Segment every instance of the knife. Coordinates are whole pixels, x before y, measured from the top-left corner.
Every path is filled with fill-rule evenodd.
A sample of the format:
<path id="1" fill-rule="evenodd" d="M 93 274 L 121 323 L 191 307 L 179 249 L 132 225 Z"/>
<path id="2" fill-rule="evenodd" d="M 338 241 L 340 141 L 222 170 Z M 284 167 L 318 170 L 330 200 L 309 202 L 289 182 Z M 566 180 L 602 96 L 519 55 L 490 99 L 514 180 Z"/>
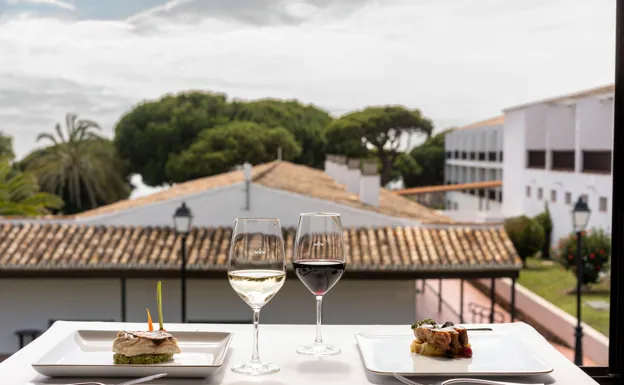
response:
<path id="1" fill-rule="evenodd" d="M 133 385 L 149 381 L 163 377 L 167 375 L 166 373 L 160 373 L 162 374 L 158 374 L 141 378 L 118 384 L 119 385 Z"/>

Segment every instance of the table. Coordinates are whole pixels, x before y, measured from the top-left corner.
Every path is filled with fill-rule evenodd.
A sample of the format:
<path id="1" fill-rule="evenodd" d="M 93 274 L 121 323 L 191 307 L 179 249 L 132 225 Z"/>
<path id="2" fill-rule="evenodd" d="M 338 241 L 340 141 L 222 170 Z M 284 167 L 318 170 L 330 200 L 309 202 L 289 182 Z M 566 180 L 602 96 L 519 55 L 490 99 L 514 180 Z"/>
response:
<path id="1" fill-rule="evenodd" d="M 214 384 L 235 385 L 252 384 L 275 385 L 295 384 L 299 385 L 318 384 L 328 385 L 375 384 L 400 385 L 394 378 L 371 374 L 364 368 L 353 334 L 359 332 L 394 334 L 405 333 L 407 325 L 378 326 L 372 325 L 323 325 L 323 336 L 326 341 L 342 348 L 342 354 L 333 357 L 321 358 L 299 355 L 294 351 L 300 344 L 314 341 L 315 325 L 260 325 L 260 355 L 262 360 L 277 363 L 282 371 L 272 375 L 253 378 L 236 374 L 230 371 L 231 365 L 245 361 L 250 357 L 252 346 L 252 326 L 232 324 L 167 324 L 168 331 L 185 330 L 226 331 L 235 333 L 231 346 L 230 354 L 225 359 L 224 366 L 214 377 L 203 379 L 183 379 L 165 378 L 153 381 L 148 385 L 201 385 Z M 123 330 L 146 328 L 144 323 L 63 322 L 59 321 L 33 342 L 0 364 L 0 378 L 3 385 L 33 384 L 66 384 L 84 379 L 60 379 L 41 376 L 30 365 L 37 360 L 65 336 L 77 329 Z M 548 363 L 555 369 L 551 374 L 523 379 L 519 378 L 500 378 L 509 381 L 531 383 L 588 385 L 597 383 L 561 354 L 530 326 L 524 323 L 510 323 L 489 325 L 495 330 L 510 332 L 518 335 Z M 116 379 L 87 379 L 115 385 L 123 380 Z M 422 383 L 429 384 L 431 380 L 419 379 Z"/>

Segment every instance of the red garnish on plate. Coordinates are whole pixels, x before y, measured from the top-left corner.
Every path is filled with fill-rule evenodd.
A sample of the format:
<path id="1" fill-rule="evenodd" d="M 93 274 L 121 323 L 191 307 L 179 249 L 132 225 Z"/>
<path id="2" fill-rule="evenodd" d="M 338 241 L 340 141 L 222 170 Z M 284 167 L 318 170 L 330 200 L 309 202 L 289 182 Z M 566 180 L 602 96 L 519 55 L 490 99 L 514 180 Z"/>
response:
<path id="1" fill-rule="evenodd" d="M 467 346 L 465 347 L 463 347 L 460 354 L 461 356 L 469 358 L 472 357 L 473 352 L 472 351 L 471 347 Z"/>

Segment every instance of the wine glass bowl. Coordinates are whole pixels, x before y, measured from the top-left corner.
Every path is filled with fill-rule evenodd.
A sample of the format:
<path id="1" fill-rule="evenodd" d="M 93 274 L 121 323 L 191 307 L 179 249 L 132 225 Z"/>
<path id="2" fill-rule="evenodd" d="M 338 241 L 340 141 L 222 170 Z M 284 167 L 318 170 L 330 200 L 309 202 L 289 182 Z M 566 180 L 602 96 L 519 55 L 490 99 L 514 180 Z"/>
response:
<path id="1" fill-rule="evenodd" d="M 259 357 L 258 340 L 259 316 L 261 308 L 272 299 L 282 287 L 286 279 L 284 244 L 279 218 L 237 218 L 235 224 L 231 242 L 228 261 L 228 279 L 235 292 L 252 308 L 254 317 L 254 341 L 252 357 L 248 362 L 232 367 L 232 371 L 240 374 L 253 375 L 271 374 L 279 371 L 279 367 L 274 364 L 262 362 Z"/>
<path id="2" fill-rule="evenodd" d="M 297 231 L 293 259 L 293 267 L 297 276 L 300 280 L 317 299 L 317 334 L 314 344 L 303 346 L 296 350 L 301 354 L 321 356 L 340 354 L 340 349 L 334 346 L 325 344 L 322 339 L 321 331 L 322 309 L 323 296 L 339 281 L 344 272 L 346 264 L 345 248 L 340 214 L 328 213 L 305 213 L 300 215 Z"/>

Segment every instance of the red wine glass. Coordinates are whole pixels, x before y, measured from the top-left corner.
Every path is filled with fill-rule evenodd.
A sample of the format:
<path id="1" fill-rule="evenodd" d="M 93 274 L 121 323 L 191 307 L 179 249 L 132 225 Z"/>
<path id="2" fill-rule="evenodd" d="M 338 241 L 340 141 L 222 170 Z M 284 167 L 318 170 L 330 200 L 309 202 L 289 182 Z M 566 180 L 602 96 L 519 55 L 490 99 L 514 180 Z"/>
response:
<path id="1" fill-rule="evenodd" d="M 300 280 L 312 293 L 316 297 L 317 311 L 317 329 L 316 338 L 313 344 L 303 346 L 297 349 L 298 353 L 307 355 L 324 356 L 336 355 L 341 352 L 340 348 L 323 343 L 321 331 L 322 317 L 322 304 L 323 296 L 337 283 L 344 273 L 346 261 L 343 231 L 340 214 L 330 213 L 304 213 L 300 215 L 296 236 L 293 260 L 293 266 L 296 274 Z"/>

